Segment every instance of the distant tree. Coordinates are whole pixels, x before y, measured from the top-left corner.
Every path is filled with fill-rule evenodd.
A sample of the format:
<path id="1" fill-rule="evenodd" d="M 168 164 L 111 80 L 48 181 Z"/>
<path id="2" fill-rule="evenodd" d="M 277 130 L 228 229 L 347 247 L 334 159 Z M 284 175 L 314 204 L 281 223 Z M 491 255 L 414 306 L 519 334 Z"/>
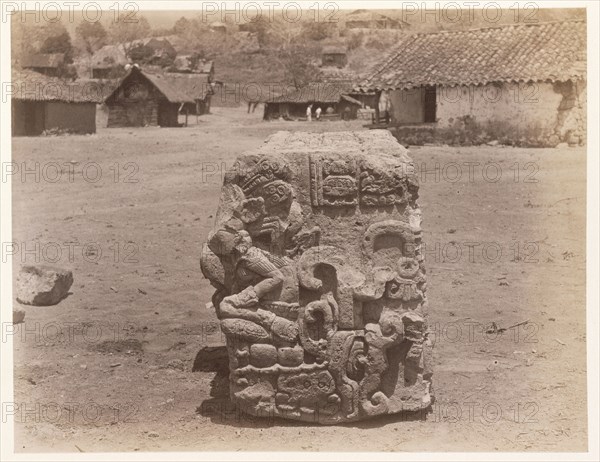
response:
<path id="1" fill-rule="evenodd" d="M 108 35 L 102 24 L 98 21 L 94 22 L 83 21 L 76 27 L 76 38 L 80 41 L 87 53 L 92 54 L 106 44 L 107 35 Z"/>
<path id="2" fill-rule="evenodd" d="M 69 34 L 66 30 L 59 35 L 51 36 L 45 39 L 40 49 L 40 53 L 63 53 L 65 57 L 65 63 L 70 65 L 73 61 L 73 48 Z"/>
<path id="3" fill-rule="evenodd" d="M 173 27 L 173 33 L 180 36 L 184 36 L 190 31 L 192 24 L 192 22 L 186 18 L 182 17 L 176 21 Z"/>
<path id="4" fill-rule="evenodd" d="M 331 22 L 307 21 L 302 24 L 302 35 L 308 39 L 315 41 L 320 41 L 333 36 L 335 31 L 336 25 L 335 23 Z"/>
<path id="5" fill-rule="evenodd" d="M 161 37 L 171 35 L 173 32 L 172 28 L 169 28 L 162 27 L 158 28 L 154 28 L 151 30 L 149 35 L 152 37 Z"/>
<path id="6" fill-rule="evenodd" d="M 109 28 L 109 35 L 112 42 L 118 44 L 122 45 L 127 58 L 130 58 L 130 52 L 135 46 L 134 41 L 145 37 L 149 35 L 151 28 L 146 18 L 142 16 L 131 19 L 124 15 L 113 22 Z"/>
<path id="7" fill-rule="evenodd" d="M 19 61 L 22 57 L 34 52 L 34 48 L 33 44 L 35 40 L 30 32 L 33 28 L 29 26 L 24 22 L 20 20 L 16 20 L 17 15 L 12 15 L 11 20 L 11 40 L 12 50 L 11 57 L 13 61 Z"/>
<path id="8" fill-rule="evenodd" d="M 259 48 L 264 49 L 269 45 L 272 40 L 272 29 L 271 25 L 268 20 L 261 15 L 257 17 L 257 19 L 250 21 L 247 25 L 247 30 L 252 33 L 256 33 Z"/>
<path id="9" fill-rule="evenodd" d="M 286 83 L 293 85 L 297 89 L 301 88 L 312 82 L 317 82 L 321 80 L 322 74 L 318 66 L 314 64 L 314 56 L 308 48 L 300 43 L 280 50 L 279 55 L 279 60 L 282 66 Z"/>
<path id="10" fill-rule="evenodd" d="M 348 34 L 346 38 L 346 46 L 349 51 L 352 50 L 356 49 L 362 46 L 363 41 L 365 33 L 361 31 L 356 33 Z"/>
<path id="11" fill-rule="evenodd" d="M 70 36 L 62 24 L 59 28 L 53 29 L 55 28 L 46 29 L 45 32 L 58 33 L 58 35 L 51 35 L 45 38 L 39 50 L 40 53 L 60 53 L 64 54 L 64 61 L 60 63 L 57 69 L 57 77 L 67 80 L 74 80 L 77 76 L 77 72 L 75 66 L 72 65 L 73 61 L 73 56 L 74 50 L 72 45 Z"/>

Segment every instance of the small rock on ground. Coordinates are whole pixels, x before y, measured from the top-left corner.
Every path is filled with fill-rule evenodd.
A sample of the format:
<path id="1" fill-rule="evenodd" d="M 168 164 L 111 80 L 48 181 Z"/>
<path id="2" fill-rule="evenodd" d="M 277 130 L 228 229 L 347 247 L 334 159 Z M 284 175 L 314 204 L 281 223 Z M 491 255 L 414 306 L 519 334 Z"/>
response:
<path id="1" fill-rule="evenodd" d="M 26 314 L 24 310 L 18 309 L 13 309 L 13 324 L 18 324 L 24 322 L 25 314 Z"/>
<path id="2" fill-rule="evenodd" d="M 45 306 L 54 305 L 58 303 L 66 297 L 73 282 L 73 276 L 72 272 L 67 270 L 46 266 L 29 265 L 22 267 L 16 278 L 16 287 L 17 301 L 26 305 Z"/>

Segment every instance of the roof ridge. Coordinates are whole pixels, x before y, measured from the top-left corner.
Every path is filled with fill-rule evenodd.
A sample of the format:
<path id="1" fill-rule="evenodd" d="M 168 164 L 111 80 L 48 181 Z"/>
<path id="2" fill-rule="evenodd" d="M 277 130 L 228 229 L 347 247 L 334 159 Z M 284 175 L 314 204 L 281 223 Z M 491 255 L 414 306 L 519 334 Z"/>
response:
<path id="1" fill-rule="evenodd" d="M 484 30 L 501 29 L 516 27 L 530 27 L 541 26 L 551 24 L 562 24 L 578 22 L 587 23 L 586 19 L 571 19 L 567 20 L 546 21 L 533 23 L 523 23 L 501 24 L 490 26 L 459 30 L 449 30 L 429 32 L 417 32 L 409 35 L 409 37 L 424 35 L 453 34 L 457 34 L 471 32 Z"/>
<path id="2" fill-rule="evenodd" d="M 568 20 L 546 21 L 542 22 L 532 23 L 503 24 L 499 25 L 469 29 L 449 31 L 423 32 L 418 32 L 403 36 L 393 48 L 387 58 L 381 61 L 378 66 L 377 64 L 361 84 L 368 82 L 379 74 L 402 53 L 402 45 L 407 41 L 417 37 L 444 35 L 456 35 L 473 32 L 498 29 L 521 28 L 554 24 L 581 23 L 586 23 L 586 19 L 570 19 Z"/>

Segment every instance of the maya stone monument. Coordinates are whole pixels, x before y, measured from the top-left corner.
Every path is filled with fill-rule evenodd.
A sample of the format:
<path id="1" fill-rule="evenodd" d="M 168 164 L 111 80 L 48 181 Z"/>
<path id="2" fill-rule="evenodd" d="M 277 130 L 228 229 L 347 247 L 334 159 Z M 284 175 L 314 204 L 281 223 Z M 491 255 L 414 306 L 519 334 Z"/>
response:
<path id="1" fill-rule="evenodd" d="M 231 400 L 244 411 L 257 416 L 271 416 L 329 424 L 359 420 L 378 415 L 427 409 L 432 401 L 431 341 L 428 336 L 426 278 L 421 251 L 421 214 L 418 204 L 418 182 L 410 157 L 387 130 L 351 132 L 309 133 L 279 132 L 269 138 L 261 148 L 241 155 L 225 176 L 214 228 L 201 254 L 202 271 L 216 289 L 211 301 L 226 339 L 229 358 Z"/>

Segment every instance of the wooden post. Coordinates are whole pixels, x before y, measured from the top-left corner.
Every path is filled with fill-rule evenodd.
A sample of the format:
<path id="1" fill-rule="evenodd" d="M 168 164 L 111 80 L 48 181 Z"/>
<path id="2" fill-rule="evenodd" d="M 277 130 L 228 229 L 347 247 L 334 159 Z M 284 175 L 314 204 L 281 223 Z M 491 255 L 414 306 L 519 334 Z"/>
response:
<path id="1" fill-rule="evenodd" d="M 380 91 L 376 93 L 375 104 L 375 123 L 378 124 L 380 119 L 379 104 L 379 102 L 381 93 Z"/>
<path id="2" fill-rule="evenodd" d="M 190 109 L 186 108 L 185 117 L 185 125 L 187 128 L 188 124 L 188 114 L 189 110 Z"/>

